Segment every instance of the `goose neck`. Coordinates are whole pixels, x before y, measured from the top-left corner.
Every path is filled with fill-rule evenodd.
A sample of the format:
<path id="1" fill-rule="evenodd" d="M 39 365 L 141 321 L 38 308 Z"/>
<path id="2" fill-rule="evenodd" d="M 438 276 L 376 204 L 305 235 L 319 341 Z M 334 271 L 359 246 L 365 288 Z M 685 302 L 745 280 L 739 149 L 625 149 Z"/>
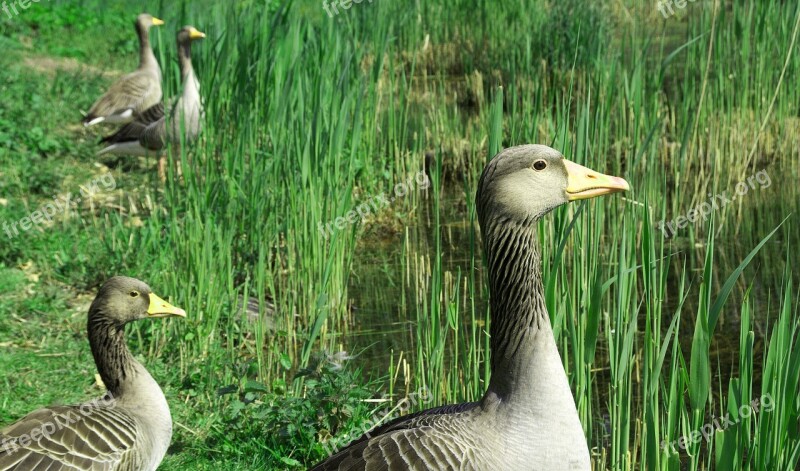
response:
<path id="1" fill-rule="evenodd" d="M 194 77 L 193 67 L 191 57 L 191 41 L 183 41 L 178 43 L 179 49 L 179 63 L 183 82 L 186 83 L 190 77 Z"/>
<path id="2" fill-rule="evenodd" d="M 136 381 L 143 369 L 139 363 L 134 358 L 128 348 L 125 339 L 124 326 L 111 320 L 98 309 L 90 313 L 87 328 L 91 349 L 99 374 L 109 393 L 113 397 L 119 397 L 126 388 L 126 385 Z"/>
<path id="3" fill-rule="evenodd" d="M 535 219 L 523 221 L 498 220 L 486 229 L 485 246 L 488 262 L 490 286 L 491 344 L 491 377 L 489 392 L 505 402 L 518 398 L 529 400 L 531 394 L 538 389 L 544 369 L 562 368 L 560 374 L 564 374 L 553 338 L 543 292 L 539 244 Z M 559 361 L 554 362 L 552 356 Z"/>
<path id="4" fill-rule="evenodd" d="M 149 36 L 149 29 L 147 26 L 137 23 L 136 27 L 139 40 L 140 49 L 139 52 L 140 57 L 139 66 L 140 71 L 148 69 L 159 70 L 157 61 L 153 52 Z"/>

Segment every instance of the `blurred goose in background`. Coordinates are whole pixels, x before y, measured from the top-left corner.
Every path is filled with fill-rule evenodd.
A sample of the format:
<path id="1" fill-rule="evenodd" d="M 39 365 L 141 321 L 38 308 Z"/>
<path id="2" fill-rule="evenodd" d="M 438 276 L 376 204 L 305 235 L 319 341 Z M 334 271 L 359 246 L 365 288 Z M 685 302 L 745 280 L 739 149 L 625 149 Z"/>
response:
<path id="1" fill-rule="evenodd" d="M 201 130 L 202 106 L 199 90 L 200 85 L 194 71 L 191 59 L 191 43 L 195 40 L 205 38 L 205 34 L 190 26 L 186 26 L 177 33 L 177 41 L 183 89 L 180 96 L 171 108 L 168 130 L 167 127 L 164 103 L 159 103 L 137 115 L 134 121 L 124 126 L 114 134 L 104 138 L 101 142 L 109 145 L 97 153 L 97 155 L 111 154 L 120 155 L 135 155 L 140 156 L 159 155 L 159 174 L 164 180 L 166 159 L 165 151 L 168 143 L 190 143 L 196 140 Z"/>
<path id="2" fill-rule="evenodd" d="M 396 419 L 366 434 L 313 469 L 318 471 L 495 470 L 591 470 L 590 455 L 574 401 L 552 331 L 543 291 L 537 221 L 553 209 L 568 202 L 628 190 L 626 180 L 601 174 L 564 159 L 558 151 L 542 145 L 526 145 L 506 149 L 489 162 L 480 179 L 476 202 L 489 271 L 491 327 L 491 378 L 488 389 L 480 401 L 439 407 Z"/>
<path id="3" fill-rule="evenodd" d="M 114 276 L 103 285 L 90 307 L 87 325 L 88 336 L 95 363 L 107 391 L 104 397 L 84 404 L 68 406 L 53 406 L 37 410 L 15 423 L 0 430 L 0 470 L 37 471 L 86 471 L 90 470 L 127 471 L 154 471 L 163 458 L 171 441 L 172 423 L 169 407 L 161 389 L 142 364 L 135 359 L 126 345 L 124 328 L 127 323 L 146 318 L 185 317 L 187 313 L 156 296 L 144 282 L 131 278 Z"/>
<path id="4" fill-rule="evenodd" d="M 139 39 L 140 55 L 140 61 L 137 70 L 122 77 L 112 85 L 106 93 L 96 101 L 82 121 L 85 127 L 91 126 L 102 122 L 115 124 L 131 122 L 135 115 L 159 103 L 162 99 L 161 76 L 161 71 L 150 44 L 149 31 L 152 26 L 164 25 L 163 21 L 146 13 L 141 13 L 137 18 L 135 25 Z"/>
<path id="5" fill-rule="evenodd" d="M 264 298 L 263 308 L 257 297 L 246 297 L 239 295 L 237 302 L 238 309 L 237 313 L 246 323 L 251 324 L 261 323 L 266 331 L 273 332 L 276 330 L 276 308 L 272 299 L 268 297 Z"/>

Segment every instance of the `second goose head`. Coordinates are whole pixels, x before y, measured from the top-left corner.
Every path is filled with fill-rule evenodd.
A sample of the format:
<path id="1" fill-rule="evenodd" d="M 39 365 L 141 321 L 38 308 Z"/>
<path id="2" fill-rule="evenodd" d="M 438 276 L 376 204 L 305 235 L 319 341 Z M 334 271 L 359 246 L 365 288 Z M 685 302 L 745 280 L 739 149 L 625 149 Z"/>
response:
<path id="1" fill-rule="evenodd" d="M 199 31 L 193 26 L 187 25 L 178 31 L 177 36 L 178 42 L 182 44 L 185 43 L 189 43 L 194 40 L 203 39 L 206 37 L 205 33 Z"/>
<path id="2" fill-rule="evenodd" d="M 191 43 L 196 40 L 204 39 L 206 35 L 192 26 L 187 25 L 178 31 L 177 36 L 177 42 L 181 59 L 186 59 L 190 60 L 191 56 L 190 54 L 191 50 Z"/>
<path id="3" fill-rule="evenodd" d="M 194 27 L 187 25 L 178 31 L 177 36 L 177 42 L 179 53 L 179 59 L 182 77 L 185 82 L 188 76 L 193 74 L 193 69 L 191 59 L 191 43 L 196 40 L 204 39 L 206 37 L 205 33 L 201 32 Z"/>

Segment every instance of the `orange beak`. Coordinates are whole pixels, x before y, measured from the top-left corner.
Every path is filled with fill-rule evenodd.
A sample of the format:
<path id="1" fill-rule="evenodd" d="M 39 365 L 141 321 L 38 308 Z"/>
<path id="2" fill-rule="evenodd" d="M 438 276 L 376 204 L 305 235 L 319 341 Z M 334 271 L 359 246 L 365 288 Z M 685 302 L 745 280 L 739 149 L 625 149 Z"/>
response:
<path id="1" fill-rule="evenodd" d="M 566 190 L 569 201 L 573 201 L 592 198 L 608 194 L 624 191 L 628 191 L 630 187 L 627 181 L 622 178 L 603 174 L 597 172 L 568 160 L 564 158 L 564 163 L 568 173 L 568 182 Z"/>

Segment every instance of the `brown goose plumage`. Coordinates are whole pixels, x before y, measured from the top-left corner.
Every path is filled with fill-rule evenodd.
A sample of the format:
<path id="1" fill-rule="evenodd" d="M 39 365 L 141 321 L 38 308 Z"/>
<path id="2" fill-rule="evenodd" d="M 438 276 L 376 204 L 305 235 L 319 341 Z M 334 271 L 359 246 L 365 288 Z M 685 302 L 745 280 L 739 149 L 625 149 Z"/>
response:
<path id="1" fill-rule="evenodd" d="M 98 371 L 107 389 L 106 396 L 80 405 L 48 407 L 34 411 L 15 423 L 0 430 L 0 471 L 154 471 L 163 458 L 171 439 L 172 423 L 168 405 L 160 388 L 144 367 L 132 356 L 125 342 L 124 325 L 138 319 L 178 316 L 185 317 L 184 311 L 169 304 L 151 292 L 149 287 L 139 280 L 123 277 L 113 277 L 104 284 L 90 307 L 87 328 L 90 344 Z"/>
<path id="2" fill-rule="evenodd" d="M 136 114 L 141 113 L 160 102 L 162 98 L 161 77 L 161 71 L 150 44 L 149 35 L 149 29 L 153 26 L 164 25 L 163 21 L 146 13 L 138 16 L 135 24 L 140 46 L 140 61 L 137 70 L 122 77 L 111 86 L 107 92 L 96 101 L 82 121 L 85 127 L 91 126 L 102 122 L 115 124 L 132 122 Z"/>
<path id="3" fill-rule="evenodd" d="M 200 85 L 194 71 L 191 59 L 191 41 L 205 38 L 205 34 L 190 26 L 186 26 L 177 33 L 177 40 L 183 88 L 182 93 L 172 108 L 168 131 L 163 103 L 159 103 L 137 116 L 134 121 L 124 126 L 114 134 L 100 141 L 109 145 L 99 151 L 97 155 L 109 154 L 122 155 L 136 155 L 140 156 L 155 155 L 162 157 L 159 162 L 159 173 L 163 175 L 165 163 L 163 159 L 168 143 L 190 143 L 196 140 L 201 129 L 202 106 L 199 91 Z"/>
<path id="4" fill-rule="evenodd" d="M 480 181 L 476 202 L 489 267 L 491 327 L 491 382 L 482 399 L 477 402 L 440 407 L 397 419 L 370 432 L 312 469 L 316 471 L 414 471 L 471 470 L 480 471 L 591 470 L 588 447 L 551 328 L 543 294 L 536 221 L 554 208 L 568 202 L 629 189 L 624 179 L 603 175 L 568 161 L 557 151 L 542 145 L 527 145 L 505 149 L 486 166 Z"/>

